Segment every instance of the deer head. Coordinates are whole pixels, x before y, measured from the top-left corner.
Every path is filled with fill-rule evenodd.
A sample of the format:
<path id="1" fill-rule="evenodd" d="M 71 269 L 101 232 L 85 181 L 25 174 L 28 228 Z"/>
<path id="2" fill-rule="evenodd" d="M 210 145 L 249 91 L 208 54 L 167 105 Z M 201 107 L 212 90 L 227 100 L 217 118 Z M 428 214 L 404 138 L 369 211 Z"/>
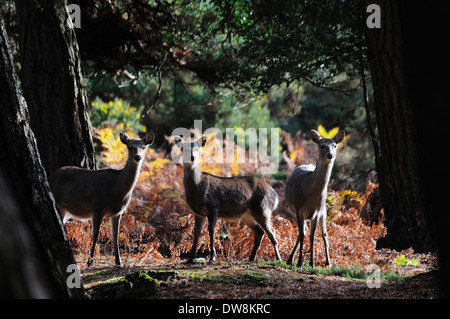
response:
<path id="1" fill-rule="evenodd" d="M 125 133 L 120 133 L 120 138 L 121 142 L 127 146 L 128 152 L 128 158 L 134 160 L 138 164 L 145 156 L 145 151 L 148 145 L 153 144 L 155 138 L 155 134 L 151 133 L 147 134 L 144 138 L 140 139 L 132 139 Z"/>
<path id="2" fill-rule="evenodd" d="M 335 158 L 338 145 L 343 141 L 345 135 L 345 131 L 340 131 L 332 138 L 323 138 L 316 130 L 311 130 L 311 135 L 312 139 L 319 147 L 319 158 L 321 161 L 328 162 L 332 161 Z"/>
<path id="3" fill-rule="evenodd" d="M 178 148 L 180 148 L 183 152 L 183 163 L 198 163 L 200 156 L 200 152 L 202 147 L 206 145 L 207 138 L 206 136 L 200 137 L 197 141 L 193 142 L 185 142 L 183 138 L 179 136 L 174 136 L 174 140 Z"/>

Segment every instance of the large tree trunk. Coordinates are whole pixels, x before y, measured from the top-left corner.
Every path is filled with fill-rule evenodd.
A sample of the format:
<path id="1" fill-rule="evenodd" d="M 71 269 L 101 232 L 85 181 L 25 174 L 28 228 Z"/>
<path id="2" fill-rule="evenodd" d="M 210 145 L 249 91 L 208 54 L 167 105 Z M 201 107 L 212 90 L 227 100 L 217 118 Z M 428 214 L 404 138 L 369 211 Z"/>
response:
<path id="1" fill-rule="evenodd" d="M 38 256 L 36 253 L 38 250 L 30 234 L 30 230 L 10 192 L 0 172 L 0 258 L 2 262 L 0 264 L 0 298 L 49 298 L 55 296 L 48 285 L 46 275 Z"/>
<path id="2" fill-rule="evenodd" d="M 444 43 L 450 32 L 447 14 L 450 10 L 450 2 L 432 2 L 422 6 L 416 4 L 390 0 L 366 1 L 366 5 L 376 2 L 381 8 L 382 22 L 381 29 L 368 29 L 367 39 L 374 90 L 376 114 L 381 146 L 381 161 L 377 168 L 388 233 L 385 239 L 379 242 L 380 246 L 402 249 L 412 247 L 417 251 L 429 251 L 433 248 L 437 248 L 439 252 L 443 287 L 449 292 L 450 283 L 448 226 L 450 225 L 450 216 L 448 209 L 446 179 L 443 173 L 448 170 L 448 152 L 446 139 L 448 134 L 447 111 L 448 99 L 447 94 L 450 84 L 448 75 L 450 71 L 447 61 L 450 54 L 449 46 Z"/>
<path id="3" fill-rule="evenodd" d="M 380 188 L 388 232 L 386 237 L 379 241 L 379 245 L 386 246 L 400 250 L 411 247 L 418 251 L 429 251 L 431 247 L 431 231 L 424 205 L 423 192 L 419 170 L 419 160 L 418 127 L 415 122 L 412 105 L 413 101 L 409 92 L 409 78 L 406 77 L 408 65 L 405 60 L 406 52 L 404 24 L 400 12 L 405 7 L 396 1 L 379 1 L 382 9 L 383 24 L 381 29 L 368 30 L 368 43 L 371 71 L 373 83 L 377 124 L 379 132 L 381 152 L 380 164 L 377 168 L 380 184 Z"/>
<path id="4" fill-rule="evenodd" d="M 19 90 L 17 78 L 3 20 L 0 15 L 0 106 L 1 110 L 0 123 L 0 174 L 5 183 L 0 185 L 2 196 L 2 204 L 0 208 L 0 232 L 1 246 L 0 253 L 1 265 L 0 269 L 8 271 L 8 277 L 5 283 L 1 281 L 1 289 L 12 291 L 2 291 L 0 295 L 11 293 L 8 297 L 57 297 L 61 298 L 76 297 L 83 297 L 83 287 L 69 289 L 66 282 L 70 274 L 66 272 L 68 264 L 75 264 L 72 252 L 65 234 L 64 227 L 58 214 L 47 180 L 47 176 L 41 162 L 34 135 L 29 124 L 27 105 Z M 29 273 L 22 273 L 30 267 L 34 269 Z M 33 250 L 33 254 L 28 254 L 29 250 Z M 4 194 L 5 189 L 10 190 Z"/>
<path id="5" fill-rule="evenodd" d="M 78 47 L 74 30 L 68 27 L 66 20 L 68 16 L 65 0 L 42 0 L 38 1 L 16 0 L 16 8 L 19 21 L 21 76 L 23 90 L 30 112 L 30 124 L 35 133 L 42 161 L 48 175 L 61 166 L 71 165 L 94 168 L 95 162 L 91 124 L 87 113 L 88 107 L 78 52 Z"/>

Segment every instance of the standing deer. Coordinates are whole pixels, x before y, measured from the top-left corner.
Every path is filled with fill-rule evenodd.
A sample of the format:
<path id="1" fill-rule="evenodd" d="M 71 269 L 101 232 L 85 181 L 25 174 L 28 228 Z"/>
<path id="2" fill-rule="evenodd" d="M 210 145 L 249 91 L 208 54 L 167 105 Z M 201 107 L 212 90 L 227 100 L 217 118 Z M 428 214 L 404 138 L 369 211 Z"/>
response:
<path id="1" fill-rule="evenodd" d="M 254 245 L 250 257 L 250 261 L 254 260 L 264 234 L 266 232 L 274 247 L 277 260 L 281 260 L 275 235 L 271 222 L 271 216 L 278 204 L 278 196 L 271 186 L 261 179 L 252 176 L 232 177 L 219 177 L 201 171 L 199 160 L 201 148 L 206 145 L 207 137 L 203 137 L 194 142 L 185 142 L 181 136 L 175 136 L 174 140 L 178 147 L 183 150 L 184 164 L 184 173 L 183 180 L 186 198 L 188 204 L 195 214 L 195 222 L 194 239 L 189 258 L 187 262 L 192 263 L 195 259 L 199 236 L 200 236 L 207 217 L 211 251 L 209 263 L 214 263 L 216 255 L 214 244 L 214 236 L 216 224 L 218 218 L 230 221 L 243 220 L 252 231 L 254 235 Z"/>
<path id="2" fill-rule="evenodd" d="M 87 263 L 88 267 L 92 265 L 94 253 L 100 227 L 103 217 L 110 218 L 116 265 L 122 266 L 118 245 L 118 233 L 119 225 L 122 214 L 130 202 L 133 190 L 137 182 L 147 146 L 154 142 L 155 136 L 152 132 L 141 139 L 131 139 L 126 133 L 120 133 L 120 141 L 128 147 L 128 158 L 125 167 L 120 170 L 111 169 L 93 170 L 70 166 L 59 168 L 49 178 L 50 186 L 55 198 L 56 203 L 64 223 L 70 218 L 85 219 L 92 218 L 93 240 L 89 258 Z"/>
<path id="3" fill-rule="evenodd" d="M 313 249 L 314 241 L 314 236 L 317 224 L 321 227 L 326 256 L 326 265 L 331 265 L 328 247 L 329 247 L 328 238 L 326 227 L 326 219 L 327 215 L 325 206 L 328 185 L 338 146 L 343 140 L 345 133 L 344 131 L 339 131 L 334 138 L 322 138 L 317 131 L 311 129 L 311 134 L 312 140 L 319 146 L 319 154 L 316 166 L 310 164 L 297 167 L 292 173 L 285 186 L 285 198 L 290 208 L 295 214 L 298 226 L 299 234 L 297 241 L 287 263 L 292 264 L 300 243 L 300 254 L 298 262 L 298 267 L 302 267 L 302 258 L 303 242 L 307 228 L 305 221 L 311 219 L 310 236 L 310 265 L 314 267 Z"/>

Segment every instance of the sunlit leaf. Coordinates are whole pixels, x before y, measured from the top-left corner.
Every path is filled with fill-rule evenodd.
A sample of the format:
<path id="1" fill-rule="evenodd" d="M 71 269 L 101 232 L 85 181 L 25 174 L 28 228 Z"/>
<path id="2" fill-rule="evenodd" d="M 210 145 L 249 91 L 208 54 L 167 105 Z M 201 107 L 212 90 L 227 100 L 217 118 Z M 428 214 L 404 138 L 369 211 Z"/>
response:
<path id="1" fill-rule="evenodd" d="M 319 125 L 317 129 L 317 130 L 322 137 L 326 137 L 328 134 L 328 133 L 322 125 Z"/>
<path id="2" fill-rule="evenodd" d="M 317 130 L 322 137 L 325 138 L 333 138 L 339 131 L 339 127 L 332 128 L 330 131 L 328 131 L 321 125 L 319 125 Z"/>
<path id="3" fill-rule="evenodd" d="M 330 138 L 333 138 L 339 131 L 339 127 L 336 127 L 332 129 L 328 132 L 328 136 L 326 137 Z"/>

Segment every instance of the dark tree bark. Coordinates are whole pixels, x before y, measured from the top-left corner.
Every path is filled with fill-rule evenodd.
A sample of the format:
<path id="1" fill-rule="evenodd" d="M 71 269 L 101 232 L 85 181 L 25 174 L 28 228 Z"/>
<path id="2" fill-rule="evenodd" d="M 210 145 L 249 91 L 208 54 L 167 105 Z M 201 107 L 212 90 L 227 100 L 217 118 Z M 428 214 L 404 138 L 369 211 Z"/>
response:
<path id="1" fill-rule="evenodd" d="M 405 7 L 396 1 L 379 1 L 382 9 L 383 22 L 382 29 L 368 30 L 368 44 L 376 110 L 376 116 L 381 149 L 380 165 L 377 167 L 381 193 L 388 232 L 386 237 L 379 241 L 379 245 L 385 245 L 399 250 L 411 247 L 419 251 L 429 251 L 431 247 L 431 231 L 425 211 L 419 171 L 419 157 L 418 132 L 414 117 L 413 110 L 411 106 L 413 102 L 409 93 L 408 83 L 409 79 L 405 77 L 408 66 L 405 60 L 405 45 L 403 20 L 400 13 Z"/>
<path id="2" fill-rule="evenodd" d="M 417 251 L 427 251 L 438 248 L 443 287 L 448 297 L 450 284 L 448 224 L 450 226 L 450 215 L 448 211 L 447 178 L 444 174 L 448 169 L 448 152 L 445 146 L 448 133 L 448 126 L 445 106 L 448 106 L 448 95 L 450 67 L 447 61 L 450 54 L 449 46 L 444 43 L 450 32 L 450 24 L 447 16 L 450 11 L 450 2 L 432 2 L 420 6 L 415 3 L 405 3 L 401 1 L 383 0 L 385 1 L 366 1 L 366 5 L 376 2 L 381 7 L 382 21 L 381 29 L 368 29 L 367 40 L 371 71 L 373 81 L 376 115 L 381 147 L 381 161 L 377 168 L 388 233 L 385 239 L 378 242 L 379 246 L 401 249 L 412 247 Z"/>
<path id="3" fill-rule="evenodd" d="M 18 296 L 71 298 L 83 296 L 83 289 L 69 289 L 66 283 L 68 275 L 66 271 L 69 264 L 76 264 L 48 184 L 46 173 L 42 165 L 33 132 L 30 128 L 27 105 L 19 89 L 17 78 L 3 20 L 0 15 L 0 106 L 1 110 L 0 125 L 0 173 L 6 185 L 1 185 L 2 196 L 10 203 L 4 204 L 2 199 L 0 236 L 2 248 L 5 243 L 2 239 L 7 238 L 13 242 L 6 243 L 6 251 L 1 250 L 0 255 L 2 262 L 1 270 L 8 269 L 8 275 L 15 290 Z M 14 280 L 22 275 L 26 278 L 36 278 L 36 274 L 41 275 L 39 282 L 35 283 L 23 280 Z M 35 273 L 24 274 L 25 264 L 34 269 Z M 26 253 L 33 248 L 38 249 L 32 254 Z M 5 188 L 9 190 L 6 194 L 2 192 Z M 16 206 L 11 212 L 11 206 Z"/>
<path id="4" fill-rule="evenodd" d="M 44 0 L 38 1 L 16 0 L 16 8 L 19 22 L 21 73 L 22 86 L 29 109 L 30 115 L 30 125 L 35 133 L 42 161 L 48 175 L 61 166 L 72 165 L 91 168 L 95 168 L 95 161 L 91 126 L 88 114 L 88 106 L 78 52 L 78 47 L 74 30 L 67 26 L 67 20 L 66 2 L 62 0 Z"/>
<path id="5" fill-rule="evenodd" d="M 1 261 L 0 266 L 0 298 L 48 298 L 52 297 L 51 290 L 47 283 L 45 272 L 36 253 L 37 248 L 30 234 L 28 226 L 21 215 L 21 213 L 2 177 L 0 172 L 0 256 Z"/>

